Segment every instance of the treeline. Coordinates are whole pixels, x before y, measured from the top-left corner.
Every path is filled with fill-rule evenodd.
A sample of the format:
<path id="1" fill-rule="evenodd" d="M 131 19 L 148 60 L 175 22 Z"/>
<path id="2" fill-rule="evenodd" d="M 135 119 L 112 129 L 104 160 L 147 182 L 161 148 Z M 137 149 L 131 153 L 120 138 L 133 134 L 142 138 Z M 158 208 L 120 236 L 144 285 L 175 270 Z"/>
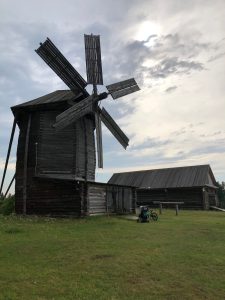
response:
<path id="1" fill-rule="evenodd" d="M 13 195 L 9 194 L 5 199 L 3 196 L 3 194 L 1 194 L 0 197 L 0 214 L 7 215 L 9 215 L 15 212 L 15 195 Z"/>
<path id="2" fill-rule="evenodd" d="M 218 194 L 219 203 L 220 207 L 225 208 L 225 182 L 219 183 L 221 182 L 217 182 L 218 190 L 217 192 Z"/>

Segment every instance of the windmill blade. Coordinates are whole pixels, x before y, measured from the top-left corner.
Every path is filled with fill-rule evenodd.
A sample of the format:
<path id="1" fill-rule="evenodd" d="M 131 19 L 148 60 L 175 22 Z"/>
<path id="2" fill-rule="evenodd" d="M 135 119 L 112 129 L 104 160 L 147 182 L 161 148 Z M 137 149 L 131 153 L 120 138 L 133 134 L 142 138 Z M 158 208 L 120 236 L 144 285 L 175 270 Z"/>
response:
<path id="1" fill-rule="evenodd" d="M 56 117 L 56 122 L 53 126 L 58 130 L 58 129 L 62 129 L 76 121 L 80 118 L 89 113 L 93 112 L 93 104 L 94 98 L 92 95 L 90 96 L 78 103 L 74 105 Z"/>
<path id="2" fill-rule="evenodd" d="M 95 115 L 96 134 L 97 153 L 98 161 L 98 168 L 103 168 L 103 155 L 102 138 L 102 130 L 100 117 L 98 112 L 96 112 Z"/>
<path id="3" fill-rule="evenodd" d="M 100 37 L 99 35 L 84 35 L 85 47 L 86 64 L 87 80 L 88 83 L 91 84 L 98 85 L 96 84 L 103 85 L 102 65 L 101 58 Z"/>
<path id="4" fill-rule="evenodd" d="M 86 94 L 86 91 L 83 89 L 86 87 L 87 83 L 82 77 L 69 62 L 56 47 L 51 41 L 48 37 L 45 42 L 40 44 L 40 46 L 36 51 L 35 49 L 36 52 L 50 67 L 64 82 L 72 91 L 76 93 L 79 91 Z"/>
<path id="5" fill-rule="evenodd" d="M 139 90 L 141 90 L 140 89 L 136 82 L 134 78 L 132 78 L 130 79 L 116 83 L 106 86 L 106 87 L 111 95 L 113 99 L 116 99 L 123 96 L 130 94 Z"/>
<path id="6" fill-rule="evenodd" d="M 102 121 L 109 130 L 119 142 L 126 150 L 127 145 L 128 147 L 129 140 L 128 138 L 116 123 L 106 110 L 105 108 L 99 109 L 101 108 L 98 108 L 100 115 L 100 117 Z"/>

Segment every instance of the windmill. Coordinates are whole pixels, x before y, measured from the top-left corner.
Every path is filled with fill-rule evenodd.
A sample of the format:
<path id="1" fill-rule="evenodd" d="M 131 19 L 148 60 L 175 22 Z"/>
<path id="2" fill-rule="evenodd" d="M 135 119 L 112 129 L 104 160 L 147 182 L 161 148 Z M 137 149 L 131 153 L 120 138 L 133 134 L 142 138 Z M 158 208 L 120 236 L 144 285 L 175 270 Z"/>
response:
<path id="1" fill-rule="evenodd" d="M 95 212 L 115 211 L 120 205 L 113 205 L 122 197 L 121 203 L 125 203 L 124 199 L 131 199 L 124 195 L 128 192 L 126 187 L 115 187 L 95 182 L 96 156 L 95 150 L 97 146 L 98 167 L 103 168 L 102 132 L 101 121 L 105 124 L 108 129 L 125 149 L 128 145 L 129 140 L 107 111 L 99 106 L 99 102 L 109 96 L 116 99 L 139 90 L 138 85 L 133 78 L 106 86 L 107 92 L 98 93 L 97 87 L 103 83 L 100 43 L 100 37 L 96 35 L 84 35 L 87 76 L 87 81 L 79 74 L 52 42 L 48 37 L 40 46 L 36 52 L 63 81 L 71 90 L 58 90 L 30 101 L 19 104 L 11 107 L 14 119 L 0 191 L 2 191 L 16 125 L 19 129 L 19 134 L 17 148 L 16 172 L 6 193 L 15 179 L 15 211 L 19 214 L 79 215 L 83 215 Z M 86 89 L 87 84 L 92 85 L 92 92 L 90 95 Z M 111 209 L 110 203 L 106 204 L 106 199 L 111 198 Z"/>
<path id="2" fill-rule="evenodd" d="M 54 126 L 56 130 L 62 130 L 67 126 L 88 114 L 94 114 L 96 131 L 96 139 L 98 159 L 98 167 L 103 168 L 102 130 L 101 122 L 103 122 L 112 134 L 125 149 L 128 145 L 129 139 L 112 118 L 105 108 L 100 108 L 99 101 L 106 99 L 109 95 L 114 99 L 116 99 L 139 90 L 139 88 L 134 78 L 112 84 L 106 86 L 108 92 L 98 93 L 97 86 L 103 84 L 102 64 L 101 57 L 100 36 L 91 34 L 92 35 L 84 35 L 85 51 L 86 62 L 87 82 L 82 77 L 56 47 L 48 37 L 45 42 L 40 44 L 40 47 L 35 51 L 63 81 L 75 94 L 79 93 L 84 99 L 74 105 L 57 116 Z M 92 95 L 89 95 L 85 88 L 90 83 L 93 87 Z"/>

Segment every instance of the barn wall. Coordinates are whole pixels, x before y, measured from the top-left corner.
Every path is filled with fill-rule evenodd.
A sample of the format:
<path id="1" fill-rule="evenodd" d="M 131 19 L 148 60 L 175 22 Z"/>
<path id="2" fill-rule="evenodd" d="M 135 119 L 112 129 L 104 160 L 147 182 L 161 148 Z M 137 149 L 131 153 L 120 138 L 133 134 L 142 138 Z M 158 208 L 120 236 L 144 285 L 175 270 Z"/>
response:
<path id="1" fill-rule="evenodd" d="M 114 213 L 129 213 L 135 210 L 135 206 L 135 198 L 134 200 L 135 194 L 132 188 L 126 187 L 117 186 L 95 183 L 90 183 L 88 186 L 88 213 L 91 215 L 95 214 Z"/>
<path id="2" fill-rule="evenodd" d="M 217 195 L 217 191 L 215 189 L 208 187 L 204 187 L 203 190 L 203 199 L 204 199 L 203 203 L 204 209 L 208 210 L 209 208 L 210 210 L 210 206 L 218 206 L 219 204 Z"/>
<path id="3" fill-rule="evenodd" d="M 182 188 L 178 189 L 162 189 L 154 190 L 138 189 L 137 192 L 137 205 L 149 205 L 152 207 L 158 207 L 158 204 L 154 204 L 153 201 L 172 202 L 184 202 L 184 203 L 181 207 L 181 208 L 190 209 L 204 209 L 203 197 L 202 192 L 202 188 Z M 170 207 L 172 206 L 167 206 Z"/>
<path id="4" fill-rule="evenodd" d="M 90 215 L 97 214 L 103 214 L 107 212 L 106 201 L 106 186 L 104 185 L 99 185 L 95 184 L 97 185 L 88 185 L 88 200 L 87 202 L 88 212 Z"/>

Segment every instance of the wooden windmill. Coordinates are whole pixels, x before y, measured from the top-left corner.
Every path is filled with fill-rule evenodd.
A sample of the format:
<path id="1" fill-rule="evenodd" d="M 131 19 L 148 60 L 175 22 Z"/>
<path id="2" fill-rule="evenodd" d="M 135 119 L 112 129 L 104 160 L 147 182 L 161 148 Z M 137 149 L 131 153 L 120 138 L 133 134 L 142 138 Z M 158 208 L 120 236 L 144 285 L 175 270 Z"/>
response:
<path id="1" fill-rule="evenodd" d="M 139 90 L 139 87 L 133 78 L 106 86 L 108 93 L 105 92 L 98 95 L 97 85 L 103 85 L 103 80 L 101 56 L 100 41 L 100 35 L 84 35 L 86 60 L 87 83 L 82 77 L 66 59 L 50 40 L 48 38 L 36 51 L 40 56 L 64 82 L 74 94 L 80 93 L 86 98 L 81 101 L 57 116 L 54 126 L 57 130 L 62 129 L 84 116 L 88 114 L 94 114 L 95 118 L 96 133 L 98 160 L 98 167 L 102 169 L 103 165 L 102 136 L 101 120 L 109 130 L 125 149 L 128 145 L 129 140 L 113 119 L 105 109 L 98 106 L 98 102 L 107 98 L 110 94 L 114 100 L 116 99 Z M 92 95 L 88 95 L 85 89 L 88 83 L 93 85 L 93 91 Z"/>
<path id="2" fill-rule="evenodd" d="M 20 130 L 17 151 L 17 159 L 15 179 L 16 212 L 26 214 L 76 214 L 80 215 L 89 211 L 87 207 L 91 205 L 91 201 L 88 197 L 89 190 L 86 183 L 95 181 L 96 156 L 95 145 L 95 134 L 96 138 L 98 165 L 99 169 L 103 167 L 102 133 L 101 121 L 125 149 L 128 145 L 129 140 L 107 111 L 99 106 L 99 102 L 111 95 L 113 100 L 139 90 L 138 86 L 133 78 L 106 86 L 108 92 L 98 93 L 97 86 L 103 84 L 100 43 L 100 37 L 95 35 L 84 35 L 85 46 L 87 77 L 87 83 L 82 77 L 48 38 L 39 47 L 36 52 L 64 82 L 71 90 L 60 90 L 30 101 L 18 105 L 11 108 L 15 117 L 1 188 L 3 184 L 16 123 Z M 90 95 L 85 88 L 90 83 L 93 87 L 93 91 Z M 92 191 L 92 195 L 96 193 Z"/>

